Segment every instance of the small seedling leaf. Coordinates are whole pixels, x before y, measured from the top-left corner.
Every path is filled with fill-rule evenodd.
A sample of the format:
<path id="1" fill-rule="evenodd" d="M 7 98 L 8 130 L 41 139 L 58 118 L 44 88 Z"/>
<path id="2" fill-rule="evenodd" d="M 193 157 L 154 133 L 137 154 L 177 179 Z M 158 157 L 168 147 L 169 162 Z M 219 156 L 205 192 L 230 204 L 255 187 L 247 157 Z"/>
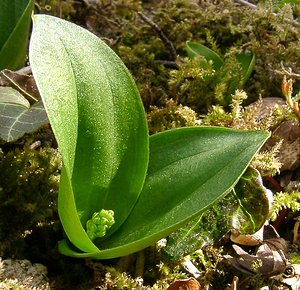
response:
<path id="1" fill-rule="evenodd" d="M 246 51 L 236 56 L 236 58 L 239 62 L 241 66 L 242 70 L 242 82 L 241 84 L 243 87 L 250 77 L 255 63 L 255 57 L 254 53 L 250 52 L 251 51 Z"/>
<path id="2" fill-rule="evenodd" d="M 220 69 L 224 62 L 222 58 L 215 52 L 207 47 L 201 44 L 194 42 L 187 42 L 186 45 L 188 56 L 192 59 L 198 56 L 206 57 L 204 58 L 208 61 L 212 61 L 213 63 L 213 67 L 216 71 L 219 69 Z"/>

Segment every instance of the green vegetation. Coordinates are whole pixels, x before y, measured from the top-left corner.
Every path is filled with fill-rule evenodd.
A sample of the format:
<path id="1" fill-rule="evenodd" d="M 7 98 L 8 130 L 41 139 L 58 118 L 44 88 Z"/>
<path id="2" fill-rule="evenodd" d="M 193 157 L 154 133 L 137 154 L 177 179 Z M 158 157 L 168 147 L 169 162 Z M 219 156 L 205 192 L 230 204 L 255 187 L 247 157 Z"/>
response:
<path id="1" fill-rule="evenodd" d="M 60 243 L 60 251 L 69 256 L 86 258 L 105 259 L 128 255 L 151 245 L 185 224 L 192 218 L 197 217 L 214 203 L 231 190 L 243 173 L 254 155 L 269 136 L 268 132 L 258 131 L 244 131 L 206 126 L 183 128 L 162 132 L 148 137 L 148 129 L 146 125 L 146 115 L 143 109 L 135 86 L 125 67 L 112 50 L 96 37 L 80 27 L 57 18 L 38 14 L 34 19 L 34 25 L 30 43 L 29 55 L 33 73 L 36 81 L 56 139 L 62 155 L 63 163 L 58 201 L 60 219 L 68 238 Z M 46 34 L 50 27 L 55 32 Z M 87 45 L 88 49 L 82 50 L 82 45 Z M 55 66 L 56 61 L 60 63 L 59 67 Z M 110 211 L 102 210 L 109 207 Z"/>
<path id="2" fill-rule="evenodd" d="M 51 124 L 35 130 L 48 121 L 42 116 L 33 121 L 36 106 L 46 114 L 38 98 L 32 101 L 33 91 L 24 89 L 22 85 L 5 79 L 10 70 L 2 70 L 0 82 L 0 255 L 4 258 L 25 258 L 45 264 L 51 281 L 59 288 L 77 287 L 110 289 L 115 288 L 165 289 L 176 279 L 183 279 L 193 276 L 186 267 L 187 262 L 192 262 L 202 274 L 198 280 L 202 287 L 212 286 L 220 290 L 233 283 L 234 275 L 240 278 L 239 286 L 243 287 L 242 269 L 234 268 L 224 257 L 232 254 L 230 229 L 235 234 L 252 234 L 265 220 L 272 221 L 281 237 L 294 243 L 285 254 L 291 263 L 299 263 L 298 245 L 299 187 L 299 118 L 300 64 L 299 31 L 300 1 L 250 1 L 218 1 L 171 0 L 165 1 L 105 0 L 101 1 L 37 0 L 34 7 L 36 13 L 55 15 L 88 29 L 107 44 L 120 58 L 109 74 L 109 65 L 98 75 L 102 51 L 96 56 L 85 49 L 88 37 L 83 43 L 76 37 L 82 56 L 73 49 L 69 61 L 83 64 L 73 77 L 75 86 L 69 84 L 68 72 L 59 71 L 57 64 L 59 53 L 54 55 L 48 68 L 42 60 L 51 55 L 51 48 L 46 55 L 47 41 L 43 43 L 43 35 L 38 36 L 31 57 L 31 64 Z M 223 137 L 238 132 L 253 144 L 252 137 L 261 130 L 270 131 L 271 137 L 249 163 L 258 146 L 249 153 L 230 184 L 217 191 L 213 188 L 214 181 L 208 185 L 215 196 L 205 203 L 196 197 L 196 185 L 201 163 L 210 164 L 206 169 L 210 173 L 217 159 L 226 163 L 237 149 L 225 146 L 234 139 Z M 192 150 L 206 141 L 200 137 L 205 131 L 208 136 L 206 150 L 215 160 L 196 158 L 194 163 L 186 162 L 186 167 L 182 166 L 184 156 L 179 154 L 181 149 Z M 103 209 L 113 211 L 115 223 L 110 222 L 94 237 L 87 226 L 93 218 L 102 224 Z M 80 101 L 78 106 L 68 105 L 66 98 L 77 104 L 70 96 L 76 90 L 77 97 L 93 90 L 104 98 L 92 103 Z M 251 262 L 264 272 L 264 258 L 285 262 L 278 260 L 279 247 L 272 248 L 273 256 L 262 243 L 264 257 Z M 44 36 L 54 47 L 59 43 L 53 40 L 54 35 L 65 35 L 65 48 L 70 49 L 67 35 L 54 28 L 43 31 Z M 247 276 L 250 287 L 272 283 L 267 274 Z M 57 241 L 61 252 L 71 256 L 105 258 L 125 256 L 121 258 L 97 261 L 86 259 L 71 259 L 58 253 Z M 164 181 L 156 178 L 172 156 L 177 156 L 173 167 L 167 169 Z M 34 125 L 23 126 L 26 122 L 10 122 L 13 115 L 16 121 L 21 115 L 29 116 Z M 185 200 L 185 194 L 189 194 L 194 206 L 187 203 L 178 212 L 171 209 Z M 108 60 L 118 58 L 102 43 Z M 113 128 L 117 128 L 118 141 L 112 147 Z M 222 213 L 229 210 L 236 213 L 234 221 Z M 271 207 L 265 193 L 272 191 L 274 200 Z M 252 209 L 258 199 L 264 214 Z M 220 145 L 226 154 L 215 155 L 214 150 Z M 243 190 L 250 182 L 256 195 Z M 86 115 L 92 106 L 102 113 Z M 51 104 L 51 95 L 58 95 L 57 105 Z M 21 64 L 11 69 L 20 69 L 25 62 L 24 50 Z M 27 73 L 19 72 L 22 81 L 28 78 Z M 193 138 L 200 138 L 197 146 L 191 145 Z M 110 94 L 110 90 L 101 90 L 117 83 Z M 170 221 L 171 217 L 176 217 L 176 228 Z M 101 168 L 92 160 L 102 160 Z M 167 236 L 167 246 L 163 245 L 164 240 L 156 241 Z M 110 118 L 113 110 L 115 118 L 114 124 Z M 171 213 L 163 218 L 166 208 Z M 96 196 L 99 191 L 103 193 L 101 199 Z M 22 37 L 29 39 L 24 29 Z M 201 50 L 191 55 L 195 47 Z M 112 96 L 117 92 L 117 98 L 112 102 Z M 149 141 L 150 156 L 146 153 Z M 242 223 L 249 226 L 245 232 Z M 61 65 L 69 62 L 62 58 Z M 123 61 L 131 74 L 122 66 Z M 256 253 L 253 247 L 248 254 Z M 248 178 L 251 171 L 254 179 Z M 126 199 L 128 191 L 133 193 Z M 184 179 L 194 181 L 184 183 Z M 185 239 L 185 247 L 180 241 Z"/>
<path id="3" fill-rule="evenodd" d="M 30 29 L 30 19 L 34 6 L 34 0 L 15 0 L 11 1 L 7 0 L 3 0 L 0 4 L 0 70 L 5 69 L 17 70 L 24 66 L 27 53 L 28 49 L 28 40 Z"/>

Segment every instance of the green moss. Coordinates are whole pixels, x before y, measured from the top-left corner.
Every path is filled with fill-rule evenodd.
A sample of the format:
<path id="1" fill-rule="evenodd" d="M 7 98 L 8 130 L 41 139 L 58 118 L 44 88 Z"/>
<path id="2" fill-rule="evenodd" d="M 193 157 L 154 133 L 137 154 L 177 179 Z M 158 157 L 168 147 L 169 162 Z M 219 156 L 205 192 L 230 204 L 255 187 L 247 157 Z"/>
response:
<path id="1" fill-rule="evenodd" d="M 299 211 L 300 209 L 300 192 L 298 191 L 294 191 L 290 192 L 280 192 L 275 194 L 274 199 L 272 206 L 271 220 L 275 221 L 281 209 L 289 209 L 293 212 Z"/>
<path id="2" fill-rule="evenodd" d="M 58 187 L 60 162 L 60 157 L 58 151 L 48 147 L 37 149 L 30 149 L 28 144 L 23 148 L 17 148 L 11 149 L 6 153 L 0 154 L 0 224 L 0 255 L 13 242 L 19 239 L 24 238 L 37 223 L 42 223 L 52 220 L 56 215 L 56 203 Z"/>
<path id="3" fill-rule="evenodd" d="M 178 128 L 178 127 L 195 126 L 197 122 L 196 114 L 193 110 L 188 107 L 180 105 L 176 105 L 176 104 L 173 100 L 169 100 L 164 107 L 160 108 L 153 106 L 150 111 L 148 115 L 148 124 L 150 133 L 152 134 L 164 131 L 164 130 Z"/>
<path id="4" fill-rule="evenodd" d="M 299 31 L 294 23 L 294 17 L 298 17 L 299 4 L 285 6 L 278 10 L 276 15 L 273 14 L 275 6 L 262 5 L 257 9 L 237 5 L 233 0 L 220 1 L 216 4 L 210 1 L 203 1 L 199 2 L 178 0 L 166 1 L 125 1 L 121 0 L 111 1 L 99 1 L 87 8 L 72 1 L 46 0 L 38 2 L 42 11 L 47 6 L 54 8 L 48 12 L 64 18 L 71 18 L 87 27 L 93 32 L 103 38 L 120 56 L 132 73 L 136 81 L 146 108 L 149 109 L 151 105 L 162 106 L 166 100 L 171 98 L 182 104 L 187 105 L 198 112 L 205 113 L 210 109 L 211 105 L 226 105 L 230 104 L 230 98 L 235 89 L 240 89 L 240 68 L 234 57 L 237 53 L 249 48 L 256 56 L 255 71 L 245 89 L 249 96 L 248 101 L 254 101 L 260 93 L 264 97 L 281 95 L 280 86 L 282 75 L 281 67 L 290 67 L 293 71 L 297 72 L 299 65 Z M 184 60 L 186 56 L 185 43 L 188 39 L 204 44 L 220 54 L 226 59 L 225 65 L 216 77 L 216 81 L 212 84 L 209 78 L 201 82 L 198 77 L 187 77 L 185 72 L 178 72 L 180 82 L 174 85 L 174 78 L 175 72 L 169 73 L 175 65 L 175 60 L 179 66 L 179 70 L 187 70 L 191 65 Z M 139 11 L 149 18 L 173 45 L 177 55 L 174 59 L 174 53 L 167 42 L 162 37 L 155 27 L 138 15 Z M 161 65 L 168 62 L 172 64 Z"/>
<path id="5" fill-rule="evenodd" d="M 279 9 L 273 5 L 262 4 L 256 9 L 238 4 L 231 0 L 212 2 L 214 1 L 186 1 L 181 0 L 161 1 L 126 1 L 122 0 L 108 1 L 97 1 L 90 6 L 79 5 L 76 1 L 46 0 L 38 2 L 43 13 L 44 6 L 49 5 L 54 8 L 48 12 L 78 22 L 106 41 L 122 59 L 133 75 L 147 111 L 153 106 L 162 107 L 168 99 L 173 99 L 179 104 L 190 106 L 197 113 L 206 114 L 212 106 L 221 105 L 227 110 L 231 100 L 231 96 L 236 89 L 241 89 L 241 68 L 235 57 L 239 53 L 247 49 L 253 52 L 256 58 L 255 66 L 252 75 L 244 88 L 248 96 L 247 103 L 251 103 L 261 95 L 265 97 L 278 97 L 282 96 L 280 85 L 285 68 L 290 68 L 294 72 L 299 74 L 300 47 L 299 43 L 300 33 L 296 21 L 299 16 L 299 4 L 286 5 Z M 194 62 L 186 59 L 186 52 L 185 43 L 190 40 L 201 43 L 223 56 L 225 63 L 221 70 L 217 72 L 213 72 L 210 65 L 203 60 Z M 296 85 L 296 91 L 300 85 Z"/>
<path id="6" fill-rule="evenodd" d="M 93 273 L 93 279 L 92 283 L 94 287 L 101 287 L 101 289 L 156 289 L 158 290 L 167 289 L 170 284 L 177 279 L 181 279 L 188 278 L 188 275 L 182 271 L 180 265 L 167 265 L 154 258 L 153 260 L 153 255 L 145 256 L 147 265 L 147 268 L 141 270 L 142 277 L 136 273 L 137 259 L 138 253 L 121 259 L 116 265 L 112 263 L 108 265 L 98 261 L 87 260 L 86 263 L 88 267 L 92 269 Z M 130 268 L 125 271 L 120 268 L 120 262 L 122 262 L 127 264 L 130 263 Z M 146 250 L 150 253 L 154 248 Z"/>
<path id="7" fill-rule="evenodd" d="M 76 11 L 74 5 L 74 1 L 70 0 L 60 1 L 62 0 L 39 0 L 37 1 L 36 2 L 36 6 L 37 10 L 41 13 L 54 15 L 60 17 L 60 18 L 69 19 L 69 20 L 75 15 Z"/>

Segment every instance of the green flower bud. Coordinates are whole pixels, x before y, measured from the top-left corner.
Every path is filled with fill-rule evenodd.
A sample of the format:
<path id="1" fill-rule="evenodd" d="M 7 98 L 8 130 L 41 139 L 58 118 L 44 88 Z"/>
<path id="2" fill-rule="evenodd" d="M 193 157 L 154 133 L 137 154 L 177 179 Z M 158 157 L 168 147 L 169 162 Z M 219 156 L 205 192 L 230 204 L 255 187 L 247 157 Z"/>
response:
<path id="1" fill-rule="evenodd" d="M 86 225 L 86 229 L 87 233 L 91 240 L 93 240 L 96 238 L 105 236 L 106 232 L 115 222 L 114 217 L 114 212 L 111 210 L 107 210 L 103 209 L 99 212 L 95 212 L 90 220 L 87 221 Z"/>

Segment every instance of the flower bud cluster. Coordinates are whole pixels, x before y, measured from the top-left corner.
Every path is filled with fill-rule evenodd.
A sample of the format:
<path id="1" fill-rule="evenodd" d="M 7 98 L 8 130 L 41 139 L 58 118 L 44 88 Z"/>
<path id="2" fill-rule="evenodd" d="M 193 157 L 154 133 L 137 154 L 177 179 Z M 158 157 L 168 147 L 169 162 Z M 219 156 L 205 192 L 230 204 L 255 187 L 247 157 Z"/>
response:
<path id="1" fill-rule="evenodd" d="M 87 221 L 86 225 L 86 229 L 87 233 L 91 240 L 94 240 L 95 238 L 102 237 L 106 235 L 106 231 L 115 223 L 114 217 L 114 213 L 112 210 L 108 210 L 102 209 L 101 211 L 97 212 L 94 213 L 91 219 Z"/>

